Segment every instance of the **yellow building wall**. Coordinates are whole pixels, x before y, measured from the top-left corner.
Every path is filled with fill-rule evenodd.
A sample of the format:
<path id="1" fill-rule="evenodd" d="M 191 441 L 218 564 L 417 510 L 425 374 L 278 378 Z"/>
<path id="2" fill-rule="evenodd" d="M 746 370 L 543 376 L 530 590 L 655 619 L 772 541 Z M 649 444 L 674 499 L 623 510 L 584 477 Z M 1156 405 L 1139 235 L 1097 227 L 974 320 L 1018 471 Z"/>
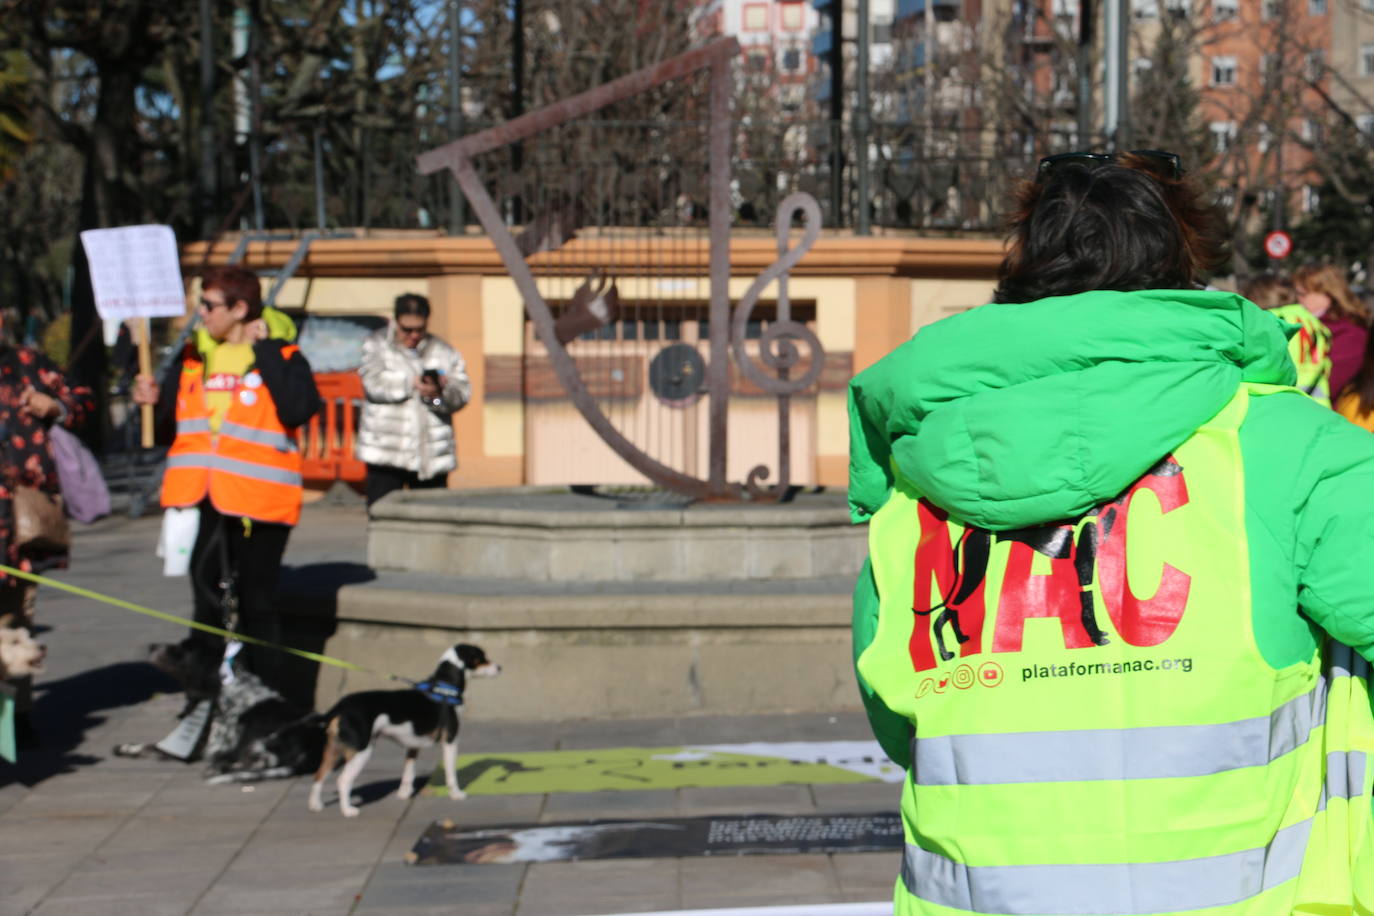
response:
<path id="1" fill-rule="evenodd" d="M 435 307 L 430 327 L 462 352 L 475 387 L 471 403 L 454 418 L 460 465 L 450 478 L 450 486 L 489 486 L 528 483 L 530 466 L 542 459 L 528 450 L 558 450 L 558 429 L 530 429 L 531 415 L 522 396 L 487 397 L 487 358 L 523 356 L 526 346 L 525 305 L 487 239 L 469 238 L 345 239 L 316 241 L 294 278 L 284 284 L 277 305 L 319 314 L 389 316 L 395 296 L 408 292 L 426 293 Z M 861 239 L 837 233 L 823 237 L 792 273 L 788 289 L 793 300 L 816 302 L 814 330 L 826 352 L 841 360 L 847 353 L 850 372 L 862 371 L 927 324 L 990 300 L 1002 251 L 1001 242 L 883 237 Z M 677 264 L 671 276 L 639 276 L 641 253 L 574 240 L 555 254 L 569 268 L 563 276 L 540 276 L 541 291 L 551 299 L 566 299 L 592 267 L 606 267 L 627 299 L 709 299 L 709 271 L 703 249 L 669 254 L 692 263 Z M 829 386 L 812 397 L 795 400 L 793 414 L 794 457 L 806 455 L 806 466 L 794 468 L 793 481 L 840 487 L 847 484 L 848 421 L 846 392 Z M 730 294 L 736 301 L 776 256 L 776 243 L 772 238 L 754 236 L 732 239 Z M 732 401 L 731 437 L 766 436 L 777 420 L 774 401 L 755 397 Z M 263 273 L 281 266 L 296 246 L 279 242 L 250 244 L 244 264 Z M 203 243 L 184 248 L 183 263 L 191 274 L 204 259 Z M 755 458 L 732 453 L 731 475 L 738 478 Z M 222 263 L 231 246 L 221 246 L 209 262 Z M 572 410 L 567 422 L 578 424 L 579 439 L 585 422 Z M 762 292 L 761 299 L 776 300 L 776 284 Z M 697 437 L 704 442 L 704 408 Z M 607 252 L 626 263 L 607 263 Z"/>

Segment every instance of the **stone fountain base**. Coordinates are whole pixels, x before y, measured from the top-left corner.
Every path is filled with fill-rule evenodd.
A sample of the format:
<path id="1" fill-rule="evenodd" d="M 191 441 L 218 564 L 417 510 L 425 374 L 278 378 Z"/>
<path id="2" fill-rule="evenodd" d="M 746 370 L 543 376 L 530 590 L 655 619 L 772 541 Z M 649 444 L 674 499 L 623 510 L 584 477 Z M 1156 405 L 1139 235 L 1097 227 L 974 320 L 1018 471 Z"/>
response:
<path id="1" fill-rule="evenodd" d="M 585 717 L 850 711 L 859 705 L 851 667 L 849 630 L 851 585 L 864 557 L 866 529 L 850 526 L 842 493 L 808 493 L 784 505 L 695 504 L 688 507 L 627 503 L 557 489 L 398 492 L 373 506 L 367 555 L 377 578 L 340 589 L 334 610 L 338 622 L 323 651 L 382 671 L 425 674 L 444 647 L 460 640 L 479 644 L 505 668 L 499 683 L 480 687 L 482 718 L 548 720 Z M 385 682 L 323 668 L 315 697 L 322 708 L 346 691 L 383 686 Z"/>

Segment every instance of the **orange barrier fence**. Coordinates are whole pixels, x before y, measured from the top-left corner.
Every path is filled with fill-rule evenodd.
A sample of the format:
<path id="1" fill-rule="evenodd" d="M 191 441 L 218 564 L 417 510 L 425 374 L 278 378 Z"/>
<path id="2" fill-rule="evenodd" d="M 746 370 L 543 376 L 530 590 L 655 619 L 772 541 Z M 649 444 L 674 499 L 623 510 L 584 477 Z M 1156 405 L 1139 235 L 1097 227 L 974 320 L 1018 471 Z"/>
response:
<path id="1" fill-rule="evenodd" d="M 303 456 L 303 476 L 306 484 L 329 484 L 339 479 L 357 488 L 362 486 L 366 477 L 366 465 L 355 458 L 355 437 L 364 396 L 361 378 L 356 372 L 316 373 L 315 380 L 324 406 L 298 433 L 298 442 Z"/>

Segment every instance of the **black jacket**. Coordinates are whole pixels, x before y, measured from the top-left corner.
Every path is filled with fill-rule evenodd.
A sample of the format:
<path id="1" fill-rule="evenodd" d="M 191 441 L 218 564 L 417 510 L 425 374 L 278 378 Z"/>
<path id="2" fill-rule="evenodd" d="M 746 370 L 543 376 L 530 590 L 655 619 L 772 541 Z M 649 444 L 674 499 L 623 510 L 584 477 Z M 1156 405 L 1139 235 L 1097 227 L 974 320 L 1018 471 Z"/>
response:
<path id="1" fill-rule="evenodd" d="M 288 358 L 283 356 L 284 342 L 278 339 L 257 340 L 252 346 L 254 358 L 251 368 L 259 372 L 274 402 L 280 422 L 289 429 L 299 427 L 320 411 L 322 404 L 310 365 L 301 351 L 296 348 Z M 160 384 L 159 400 L 155 410 L 155 426 L 158 444 L 169 444 L 175 439 L 175 410 L 180 377 L 186 357 L 194 353 L 194 342 L 188 342 Z"/>

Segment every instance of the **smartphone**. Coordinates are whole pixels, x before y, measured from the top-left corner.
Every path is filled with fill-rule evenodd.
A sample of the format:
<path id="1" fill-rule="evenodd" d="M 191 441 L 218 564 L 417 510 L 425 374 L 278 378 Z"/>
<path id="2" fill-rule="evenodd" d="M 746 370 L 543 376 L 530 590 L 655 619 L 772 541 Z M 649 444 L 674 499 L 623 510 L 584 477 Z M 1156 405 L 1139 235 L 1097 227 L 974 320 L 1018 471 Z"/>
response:
<path id="1" fill-rule="evenodd" d="M 441 384 L 441 378 L 439 372 L 434 369 L 425 369 L 422 374 L 422 378 L 432 384 L 437 386 Z"/>

